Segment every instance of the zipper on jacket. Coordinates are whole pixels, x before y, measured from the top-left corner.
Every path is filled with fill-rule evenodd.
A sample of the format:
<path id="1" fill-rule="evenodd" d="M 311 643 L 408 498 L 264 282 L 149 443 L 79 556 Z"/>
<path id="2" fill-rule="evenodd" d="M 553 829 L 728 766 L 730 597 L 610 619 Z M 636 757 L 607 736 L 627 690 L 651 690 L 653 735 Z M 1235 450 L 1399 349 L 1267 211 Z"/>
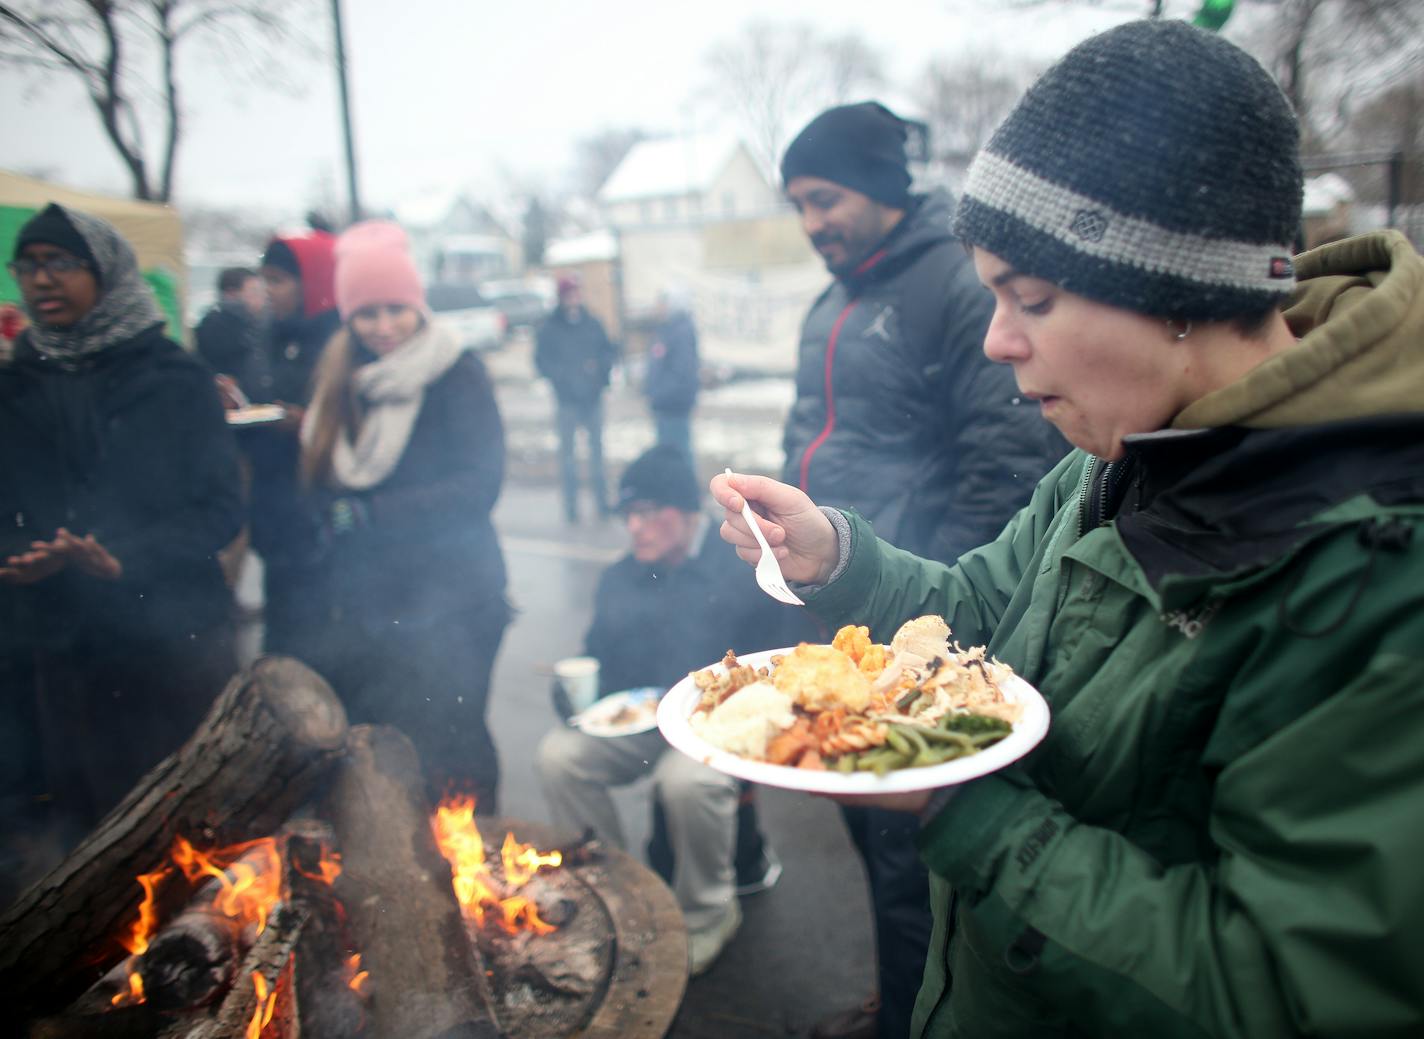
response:
<path id="1" fill-rule="evenodd" d="M 824 371 L 826 406 L 827 416 L 825 426 L 804 451 L 800 464 L 799 479 L 799 487 L 804 492 L 808 492 L 809 467 L 813 456 L 819 448 L 830 437 L 835 425 L 835 413 L 833 387 L 833 369 L 834 357 L 840 333 L 845 321 L 858 304 L 859 300 L 852 300 L 843 309 L 834 323 L 828 338 Z"/>
<path id="2" fill-rule="evenodd" d="M 1081 538 L 1093 527 L 1089 525 L 1089 517 L 1092 499 L 1091 493 L 1095 480 L 1099 479 L 1100 475 L 1107 464 L 1097 457 L 1093 457 L 1085 468 L 1080 482 L 1078 494 L 1079 501 L 1077 537 Z"/>

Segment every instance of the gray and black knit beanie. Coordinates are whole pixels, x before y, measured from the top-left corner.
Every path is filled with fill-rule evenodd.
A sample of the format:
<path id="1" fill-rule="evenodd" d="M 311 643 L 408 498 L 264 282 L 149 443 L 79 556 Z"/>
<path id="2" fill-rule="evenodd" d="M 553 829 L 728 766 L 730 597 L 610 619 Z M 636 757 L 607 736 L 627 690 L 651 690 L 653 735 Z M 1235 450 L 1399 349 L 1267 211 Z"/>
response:
<path id="1" fill-rule="evenodd" d="M 911 180 L 906 155 L 907 127 L 901 119 L 878 102 L 867 101 L 828 109 L 812 120 L 788 146 L 781 163 L 783 185 L 800 176 L 815 176 L 849 188 L 890 207 L 902 209 L 908 206 Z"/>
<path id="2" fill-rule="evenodd" d="M 1129 23 L 1100 34 L 1075 47 L 1033 85 L 975 158 L 955 219 L 955 233 L 1024 272 L 1088 298 L 1149 315 L 1198 320 L 1221 320 L 1264 312 L 1284 299 L 1295 284 L 1290 249 L 1300 225 L 1302 186 L 1297 122 L 1280 88 L 1254 59 L 1226 40 L 1178 21 L 1159 19 Z"/>

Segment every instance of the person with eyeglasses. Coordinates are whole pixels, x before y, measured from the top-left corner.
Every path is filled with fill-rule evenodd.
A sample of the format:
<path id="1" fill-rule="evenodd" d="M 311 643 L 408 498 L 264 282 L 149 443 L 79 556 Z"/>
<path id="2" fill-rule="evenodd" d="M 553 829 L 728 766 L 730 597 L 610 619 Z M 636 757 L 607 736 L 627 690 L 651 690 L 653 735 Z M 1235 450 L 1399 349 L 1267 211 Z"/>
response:
<path id="1" fill-rule="evenodd" d="M 17 337 L 13 362 L 0 368 L 0 683 L 11 720 L 33 707 L 33 743 L 43 758 L 42 792 L 50 797 L 51 820 L 67 840 L 78 838 L 126 793 L 139 776 L 187 738 L 236 666 L 230 627 L 231 599 L 215 554 L 235 537 L 243 520 L 236 449 L 208 369 L 164 334 L 164 319 L 128 242 L 107 221 L 52 203 L 21 227 L 10 266 L 31 325 Z"/>
<path id="2" fill-rule="evenodd" d="M 618 505 L 629 539 L 629 551 L 600 575 L 584 652 L 599 662 L 598 683 L 600 696 L 649 687 L 660 695 L 691 671 L 719 660 L 730 648 L 741 654 L 791 645 L 814 635 L 805 613 L 774 601 L 746 582 L 733 551 L 717 535 L 702 508 L 703 494 L 682 448 L 660 444 L 630 463 L 619 481 Z M 574 835 L 591 828 L 600 840 L 626 847 L 624 832 L 610 790 L 651 775 L 654 805 L 659 806 L 671 860 L 669 878 L 689 932 L 689 970 L 694 977 L 707 971 L 734 937 L 742 922 L 736 860 L 743 823 L 748 823 L 759 846 L 754 819 L 741 809 L 741 783 L 671 748 L 656 729 L 604 737 L 563 724 L 549 731 L 540 742 L 534 761 L 553 821 Z M 573 706 L 556 684 L 555 710 L 568 719 Z M 767 880 L 752 891 L 770 886 L 778 872 L 769 860 L 761 873 Z M 663 864 L 650 854 L 650 864 L 662 871 Z"/>

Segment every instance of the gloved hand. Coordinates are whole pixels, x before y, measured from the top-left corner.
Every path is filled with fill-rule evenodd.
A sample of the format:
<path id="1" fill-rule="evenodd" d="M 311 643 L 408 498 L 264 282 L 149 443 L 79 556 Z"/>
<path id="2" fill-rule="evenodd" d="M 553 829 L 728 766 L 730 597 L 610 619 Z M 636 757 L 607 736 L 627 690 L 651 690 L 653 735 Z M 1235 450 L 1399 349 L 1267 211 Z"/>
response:
<path id="1" fill-rule="evenodd" d="M 326 525 L 334 536 L 341 537 L 367 525 L 369 521 L 369 511 L 364 501 L 356 498 L 342 496 L 334 500 L 327 509 Z"/>

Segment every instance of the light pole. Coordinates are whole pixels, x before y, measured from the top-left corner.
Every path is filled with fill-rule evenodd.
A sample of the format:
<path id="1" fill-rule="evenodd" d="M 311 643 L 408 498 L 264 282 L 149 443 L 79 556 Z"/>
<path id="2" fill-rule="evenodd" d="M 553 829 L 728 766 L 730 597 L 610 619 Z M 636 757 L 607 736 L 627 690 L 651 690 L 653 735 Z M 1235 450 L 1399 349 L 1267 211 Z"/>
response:
<path id="1" fill-rule="evenodd" d="M 360 198 L 351 111 L 350 96 L 341 7 L 341 0 L 331 0 L 336 62 L 340 96 L 345 148 L 348 193 L 351 224 L 361 219 L 362 209 Z"/>

